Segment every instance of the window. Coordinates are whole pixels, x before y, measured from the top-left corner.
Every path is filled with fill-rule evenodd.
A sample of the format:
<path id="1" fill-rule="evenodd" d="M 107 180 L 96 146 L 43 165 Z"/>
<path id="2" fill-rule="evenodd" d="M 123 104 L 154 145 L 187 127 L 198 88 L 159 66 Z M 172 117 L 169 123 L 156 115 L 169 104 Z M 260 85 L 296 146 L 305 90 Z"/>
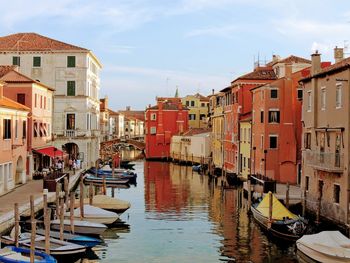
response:
<path id="1" fill-rule="evenodd" d="M 278 98 L 278 89 L 271 89 L 270 92 L 270 98 L 274 99 Z"/>
<path id="2" fill-rule="evenodd" d="M 33 126 L 34 130 L 34 137 L 38 137 L 38 123 L 36 122 L 34 122 L 34 128 Z"/>
<path id="3" fill-rule="evenodd" d="M 280 121 L 280 114 L 279 110 L 269 110 L 269 123 L 279 123 Z"/>
<path id="4" fill-rule="evenodd" d="M 75 128 L 75 114 L 73 114 L 69 113 L 68 115 L 67 113 L 66 125 L 66 129 L 69 130 L 74 130 Z"/>
<path id="5" fill-rule="evenodd" d="M 33 58 L 33 67 L 41 67 L 41 57 L 35 56 Z"/>
<path id="6" fill-rule="evenodd" d="M 11 139 L 11 120 L 9 119 L 4 119 L 3 122 L 3 139 Z"/>
<path id="7" fill-rule="evenodd" d="M 334 202 L 338 204 L 339 204 L 340 198 L 340 185 L 336 184 L 334 184 L 334 195 L 333 193 L 334 197 Z"/>
<path id="8" fill-rule="evenodd" d="M 264 90 L 261 90 L 260 93 L 260 99 L 263 100 L 264 100 Z"/>
<path id="9" fill-rule="evenodd" d="M 26 121 L 24 119 L 22 126 L 22 138 L 26 138 L 26 133 L 27 129 L 26 125 Z"/>
<path id="10" fill-rule="evenodd" d="M 150 127 L 150 134 L 156 134 L 156 127 Z"/>
<path id="11" fill-rule="evenodd" d="M 25 94 L 21 93 L 18 93 L 17 96 L 17 102 L 21 104 L 25 105 Z"/>
<path id="12" fill-rule="evenodd" d="M 300 89 L 297 89 L 297 98 L 298 100 L 302 100 L 303 96 L 303 91 L 300 87 Z"/>
<path id="13" fill-rule="evenodd" d="M 40 96 L 40 108 L 42 108 L 43 104 L 43 96 Z"/>
<path id="14" fill-rule="evenodd" d="M 264 123 L 264 112 L 262 109 L 260 112 L 260 123 Z"/>
<path id="15" fill-rule="evenodd" d="M 196 120 L 196 115 L 194 114 L 189 114 L 189 120 Z"/>
<path id="16" fill-rule="evenodd" d="M 310 112 L 311 112 L 312 102 L 312 100 L 311 91 L 308 91 L 307 94 L 307 111 Z"/>
<path id="17" fill-rule="evenodd" d="M 261 143 L 260 148 L 263 149 L 264 147 L 264 135 L 261 135 Z"/>
<path id="18" fill-rule="evenodd" d="M 75 81 L 67 81 L 67 96 L 75 96 Z"/>
<path id="19" fill-rule="evenodd" d="M 205 120 L 206 116 L 205 114 L 200 114 L 200 120 Z"/>
<path id="20" fill-rule="evenodd" d="M 342 107 L 342 84 L 340 83 L 341 84 L 337 84 L 336 87 L 336 107 L 337 109 Z"/>
<path id="21" fill-rule="evenodd" d="M 15 65 L 20 66 L 20 57 L 18 56 L 13 56 L 13 60 L 12 65 Z"/>
<path id="22" fill-rule="evenodd" d="M 188 107 L 190 103 L 189 101 L 186 101 L 186 106 Z"/>
<path id="23" fill-rule="evenodd" d="M 308 191 L 309 189 L 309 176 L 306 176 L 305 179 L 305 190 Z"/>
<path id="24" fill-rule="evenodd" d="M 326 90 L 324 86 L 322 89 L 321 87 L 321 110 L 325 110 L 326 108 Z"/>
<path id="25" fill-rule="evenodd" d="M 306 132 L 305 134 L 304 132 L 304 148 L 307 149 L 311 149 L 311 134 L 310 132 Z"/>
<path id="26" fill-rule="evenodd" d="M 67 56 L 67 67 L 75 67 L 76 65 L 76 57 L 74 56 Z"/>
<path id="27" fill-rule="evenodd" d="M 278 137 L 277 135 L 269 135 L 269 148 L 272 149 L 277 149 Z"/>
<path id="28" fill-rule="evenodd" d="M 152 113 L 151 116 L 151 120 L 156 120 L 156 115 L 157 117 L 156 113 Z"/>
<path id="29" fill-rule="evenodd" d="M 201 107 L 205 107 L 205 103 L 201 103 Z"/>
<path id="30" fill-rule="evenodd" d="M 191 107 L 194 107 L 195 105 L 195 101 L 191 101 Z"/>
<path id="31" fill-rule="evenodd" d="M 17 140 L 18 136 L 18 120 L 15 120 L 15 137 Z"/>

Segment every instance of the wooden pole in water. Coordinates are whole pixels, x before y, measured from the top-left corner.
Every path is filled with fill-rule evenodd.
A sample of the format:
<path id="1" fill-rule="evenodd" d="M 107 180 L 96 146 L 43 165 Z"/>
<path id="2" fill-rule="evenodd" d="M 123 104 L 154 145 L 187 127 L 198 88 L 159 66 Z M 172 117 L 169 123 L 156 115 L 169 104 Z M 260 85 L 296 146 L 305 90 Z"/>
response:
<path id="1" fill-rule="evenodd" d="M 30 253 L 30 262 L 33 263 L 35 262 L 35 246 L 36 230 L 36 220 L 32 220 L 31 223 L 31 236 Z"/>
<path id="2" fill-rule="evenodd" d="M 15 203 L 14 206 L 14 210 L 15 226 L 15 246 L 18 247 L 19 245 L 19 218 L 20 220 L 19 215 L 19 210 L 18 203 Z"/>
<path id="3" fill-rule="evenodd" d="M 34 196 L 32 195 L 30 195 L 30 213 L 31 221 L 32 223 L 35 218 L 35 216 L 34 213 L 35 215 L 34 208 Z"/>
<path id="4" fill-rule="evenodd" d="M 111 191 L 112 189 L 112 193 L 110 194 L 112 194 L 112 198 L 116 197 L 115 196 L 115 187 L 112 187 Z"/>
<path id="5" fill-rule="evenodd" d="M 70 225 L 71 231 L 74 235 L 74 215 L 75 199 L 74 192 L 71 192 L 70 195 Z"/>
<path id="6" fill-rule="evenodd" d="M 102 190 L 104 195 L 106 195 L 106 176 L 103 176 L 103 190 Z"/>
<path id="7" fill-rule="evenodd" d="M 61 189 L 61 184 L 57 182 L 56 185 L 56 217 L 58 220 L 59 216 L 59 198 L 61 197 L 59 197 Z"/>
<path id="8" fill-rule="evenodd" d="M 81 175 L 80 182 L 80 219 L 83 220 L 84 216 L 84 198 L 83 194 L 84 190 L 83 179 Z"/>
<path id="9" fill-rule="evenodd" d="M 306 188 L 304 189 L 303 198 L 302 212 L 302 216 L 305 217 L 306 207 L 306 202 L 307 192 Z"/>
<path id="10" fill-rule="evenodd" d="M 248 211 L 250 211 L 251 207 L 251 196 L 252 198 L 251 191 L 251 180 L 250 175 L 248 175 L 247 186 L 248 190 L 247 188 L 248 192 Z"/>
<path id="11" fill-rule="evenodd" d="M 68 182 L 68 178 L 66 177 L 64 177 L 64 184 L 65 200 L 65 204 L 66 204 L 65 208 L 68 209 L 68 201 L 69 197 Z"/>
<path id="12" fill-rule="evenodd" d="M 92 205 L 93 203 L 93 197 L 94 193 L 93 192 L 93 186 L 92 181 L 89 186 L 89 205 Z"/>
<path id="13" fill-rule="evenodd" d="M 289 193 L 290 187 L 289 182 L 287 182 L 286 189 L 286 207 L 289 208 Z"/>
<path id="14" fill-rule="evenodd" d="M 115 159 L 113 154 L 112 163 L 112 177 L 114 177 L 115 173 Z"/>
<path id="15" fill-rule="evenodd" d="M 63 198 L 61 198 L 60 203 L 60 240 L 63 241 L 63 237 L 64 225 L 64 202 Z"/>
<path id="16" fill-rule="evenodd" d="M 271 228 L 272 222 L 273 205 L 273 199 L 272 192 L 270 191 L 268 192 L 269 198 L 269 209 L 268 224 L 268 228 Z"/>
<path id="17" fill-rule="evenodd" d="M 44 218 L 45 236 L 45 253 L 50 254 L 50 241 L 49 243 L 50 235 L 50 226 L 48 213 L 47 200 L 47 189 L 44 189 L 43 198 L 43 204 Z"/>
<path id="18" fill-rule="evenodd" d="M 99 160 L 97 159 L 95 163 L 95 175 L 97 178 L 98 174 L 98 164 Z"/>

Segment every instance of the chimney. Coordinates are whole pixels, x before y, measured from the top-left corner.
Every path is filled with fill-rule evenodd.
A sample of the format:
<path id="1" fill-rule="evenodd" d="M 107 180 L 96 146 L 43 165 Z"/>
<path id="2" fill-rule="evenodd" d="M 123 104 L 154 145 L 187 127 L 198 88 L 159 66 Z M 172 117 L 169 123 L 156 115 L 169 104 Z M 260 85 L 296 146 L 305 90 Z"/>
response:
<path id="1" fill-rule="evenodd" d="M 344 49 L 342 48 L 338 48 L 337 45 L 334 49 L 334 55 L 335 63 L 337 63 L 343 59 L 344 59 Z"/>
<path id="2" fill-rule="evenodd" d="M 321 67 L 321 54 L 318 53 L 318 51 L 317 49 L 315 53 L 311 55 L 311 59 L 312 63 L 311 68 L 311 74 L 313 75 L 320 71 Z"/>
<path id="3" fill-rule="evenodd" d="M 281 57 L 278 55 L 273 55 L 272 57 L 272 61 L 273 63 L 279 61 Z"/>
<path id="4" fill-rule="evenodd" d="M 291 78 L 292 76 L 292 63 L 286 63 L 285 66 L 285 77 L 287 78 Z"/>

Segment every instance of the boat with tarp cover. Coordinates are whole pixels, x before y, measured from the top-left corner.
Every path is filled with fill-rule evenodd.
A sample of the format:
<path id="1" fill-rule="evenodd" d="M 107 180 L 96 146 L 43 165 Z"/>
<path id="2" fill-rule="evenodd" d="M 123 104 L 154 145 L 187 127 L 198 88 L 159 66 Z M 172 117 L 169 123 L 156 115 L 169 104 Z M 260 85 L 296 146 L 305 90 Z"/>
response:
<path id="1" fill-rule="evenodd" d="M 307 220 L 300 216 L 294 214 L 290 211 L 270 192 L 262 199 L 263 200 L 259 203 L 251 206 L 251 210 L 254 218 L 260 225 L 264 229 L 271 235 L 282 239 L 291 241 L 295 241 L 301 237 L 305 233 L 307 226 Z M 270 198 L 272 198 L 272 217 L 269 216 L 270 208 Z"/>

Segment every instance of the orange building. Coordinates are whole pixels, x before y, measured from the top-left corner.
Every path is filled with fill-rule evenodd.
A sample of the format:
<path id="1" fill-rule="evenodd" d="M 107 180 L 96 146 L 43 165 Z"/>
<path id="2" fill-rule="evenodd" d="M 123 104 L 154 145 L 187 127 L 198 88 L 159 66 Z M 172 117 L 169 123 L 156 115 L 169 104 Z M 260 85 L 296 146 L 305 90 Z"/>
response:
<path id="1" fill-rule="evenodd" d="M 3 87 L 6 83 L 0 81 L 0 160 L 0 195 L 12 190 L 16 184 L 26 183 L 27 179 L 25 170 L 25 162 L 27 155 L 27 116 L 30 110 L 29 108 L 10 99 L 6 98 L 3 94 Z"/>
<path id="2" fill-rule="evenodd" d="M 252 100 L 250 90 L 256 87 L 270 82 L 276 79 L 276 77 L 272 67 L 256 67 L 254 71 L 239 77 L 230 83 L 232 85 L 224 89 L 220 92 L 224 92 L 224 118 L 225 116 L 224 125 L 224 169 L 228 178 L 237 176 L 239 165 L 238 155 L 239 157 L 239 121 L 242 115 L 249 113 L 252 107 Z"/>
<path id="3" fill-rule="evenodd" d="M 293 184 L 300 183 L 301 177 L 301 137 L 302 125 L 301 120 L 302 90 L 298 82 L 310 70 L 302 68 L 307 68 L 311 65 L 311 61 L 293 56 L 278 61 L 278 79 L 268 84 L 262 85 L 252 89 L 253 101 L 252 142 L 252 173 L 261 175 L 273 180 L 284 183 L 288 182 Z M 275 64 L 273 64 L 274 69 L 276 70 Z"/>

